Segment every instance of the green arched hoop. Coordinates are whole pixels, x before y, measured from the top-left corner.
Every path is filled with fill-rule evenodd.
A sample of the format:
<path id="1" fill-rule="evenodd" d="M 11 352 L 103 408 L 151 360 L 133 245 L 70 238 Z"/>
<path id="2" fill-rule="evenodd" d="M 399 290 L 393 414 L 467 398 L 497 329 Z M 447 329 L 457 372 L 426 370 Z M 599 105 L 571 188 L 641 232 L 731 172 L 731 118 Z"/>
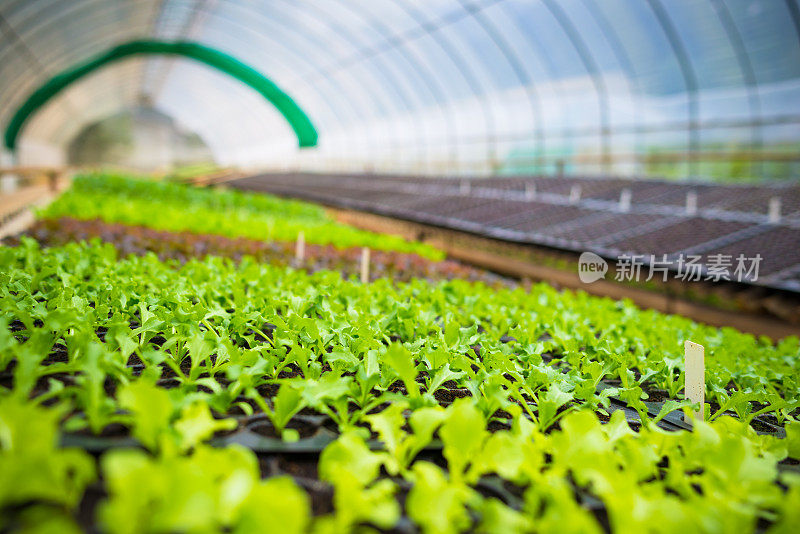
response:
<path id="1" fill-rule="evenodd" d="M 318 139 L 317 131 L 306 114 L 294 101 L 275 84 L 256 70 L 227 54 L 215 49 L 200 44 L 189 42 L 170 42 L 147 40 L 137 40 L 116 46 L 84 62 L 70 68 L 53 77 L 31 94 L 17 110 L 7 126 L 4 137 L 4 145 L 13 152 L 16 146 L 18 137 L 27 120 L 52 98 L 68 86 L 90 73 L 120 59 L 135 55 L 177 55 L 199 61 L 231 76 L 254 89 L 274 105 L 289 123 L 296 135 L 300 147 L 315 147 Z"/>

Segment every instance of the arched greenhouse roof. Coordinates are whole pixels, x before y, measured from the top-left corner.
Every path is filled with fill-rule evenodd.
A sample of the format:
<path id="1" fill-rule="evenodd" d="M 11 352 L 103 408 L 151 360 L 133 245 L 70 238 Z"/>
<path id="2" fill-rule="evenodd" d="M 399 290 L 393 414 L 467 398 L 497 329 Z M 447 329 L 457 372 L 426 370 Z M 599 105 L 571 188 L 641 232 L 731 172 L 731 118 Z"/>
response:
<path id="1" fill-rule="evenodd" d="M 0 0 L 0 126 L 5 134 L 28 99 L 57 76 L 130 42 L 193 43 L 236 59 L 273 83 L 305 113 L 319 135 L 317 147 L 301 149 L 292 126 L 273 103 L 244 83 L 192 58 L 170 55 L 134 55 L 106 65 L 69 84 L 33 114 L 19 131 L 18 161 L 28 164 L 61 162 L 65 146 L 88 124 L 146 101 L 201 136 L 221 163 L 246 166 L 424 173 L 543 173 L 702 176 L 745 165 L 744 175 L 796 176 L 800 138 L 800 7 L 796 0 L 277 0 L 262 2 L 242 0 Z"/>

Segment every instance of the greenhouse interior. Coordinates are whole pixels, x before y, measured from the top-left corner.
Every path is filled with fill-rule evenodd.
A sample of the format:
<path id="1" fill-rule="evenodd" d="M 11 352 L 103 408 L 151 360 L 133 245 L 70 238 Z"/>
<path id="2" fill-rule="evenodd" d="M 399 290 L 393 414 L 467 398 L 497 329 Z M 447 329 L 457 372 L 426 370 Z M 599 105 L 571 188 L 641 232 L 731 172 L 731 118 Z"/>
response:
<path id="1" fill-rule="evenodd" d="M 500 533 L 800 533 L 800 0 L 0 0 L 0 533 Z"/>

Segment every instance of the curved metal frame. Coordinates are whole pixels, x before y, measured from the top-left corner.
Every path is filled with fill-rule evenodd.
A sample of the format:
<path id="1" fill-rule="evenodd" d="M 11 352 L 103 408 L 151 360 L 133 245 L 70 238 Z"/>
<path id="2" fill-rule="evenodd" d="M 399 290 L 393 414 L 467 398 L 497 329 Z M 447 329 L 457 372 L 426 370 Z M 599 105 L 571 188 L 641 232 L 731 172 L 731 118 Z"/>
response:
<path id="1" fill-rule="evenodd" d="M 5 146 L 10 150 L 15 150 L 17 138 L 28 118 L 43 106 L 53 97 L 68 86 L 92 72 L 109 64 L 131 56 L 140 55 L 174 55 L 186 57 L 206 64 L 233 77 L 254 89 L 272 103 L 286 119 L 297 135 L 299 147 L 311 147 L 317 144 L 317 132 L 307 115 L 292 99 L 265 76 L 229 55 L 219 51 L 196 43 L 184 42 L 132 41 L 115 47 L 86 61 L 66 70 L 52 78 L 30 95 L 13 116 L 6 129 L 4 139 Z"/>

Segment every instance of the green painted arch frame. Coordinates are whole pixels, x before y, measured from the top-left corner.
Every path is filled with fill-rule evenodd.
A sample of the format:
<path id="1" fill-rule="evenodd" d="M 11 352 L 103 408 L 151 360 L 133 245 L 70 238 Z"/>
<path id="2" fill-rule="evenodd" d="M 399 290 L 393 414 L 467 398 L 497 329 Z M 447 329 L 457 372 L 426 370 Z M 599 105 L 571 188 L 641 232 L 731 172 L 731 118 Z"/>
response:
<path id="1" fill-rule="evenodd" d="M 308 116 L 290 96 L 285 93 L 274 83 L 256 70 L 235 58 L 218 50 L 193 42 L 171 42 L 151 40 L 136 40 L 116 46 L 58 74 L 46 82 L 33 92 L 15 112 L 5 130 L 4 143 L 7 149 L 14 151 L 20 134 L 27 121 L 52 98 L 64 89 L 88 74 L 113 62 L 135 55 L 178 55 L 198 61 L 229 75 L 254 89 L 275 106 L 291 126 L 297 137 L 300 148 L 317 146 L 318 136 L 317 131 Z"/>

